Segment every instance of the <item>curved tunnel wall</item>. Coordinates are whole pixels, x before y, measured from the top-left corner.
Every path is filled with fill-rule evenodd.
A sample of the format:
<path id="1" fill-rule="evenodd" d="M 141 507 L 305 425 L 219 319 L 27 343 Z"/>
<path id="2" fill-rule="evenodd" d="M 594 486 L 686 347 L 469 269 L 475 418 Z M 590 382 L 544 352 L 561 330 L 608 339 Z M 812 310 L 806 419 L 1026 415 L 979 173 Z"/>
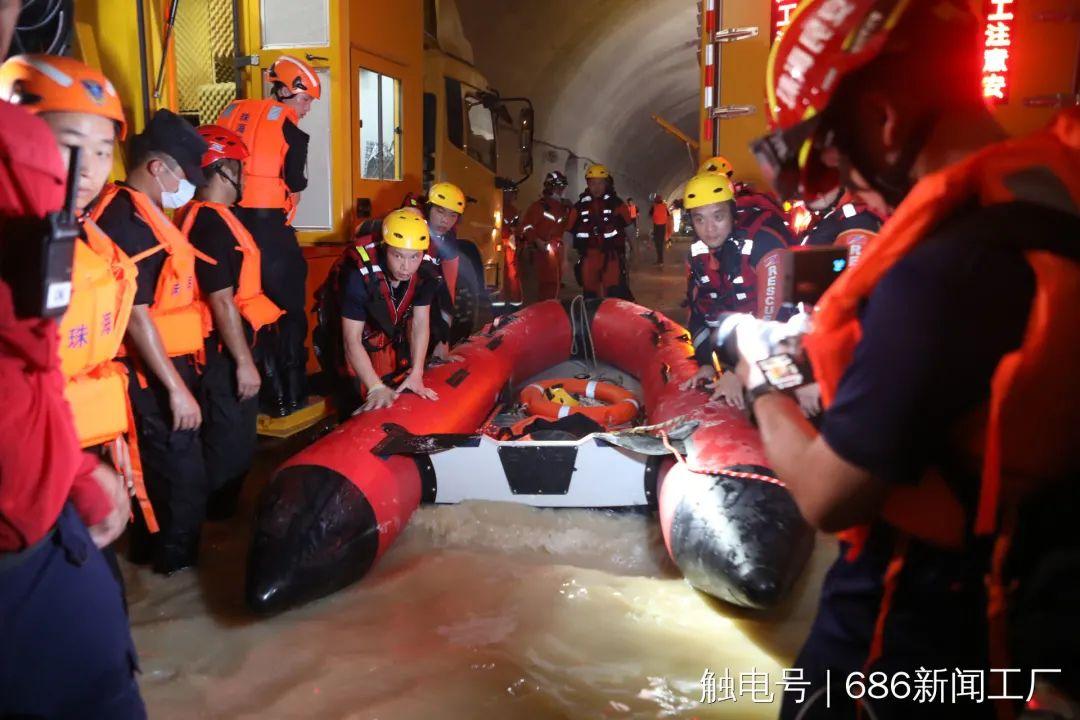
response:
<path id="1" fill-rule="evenodd" d="M 697 4 L 695 0 L 552 0 L 524 3 L 483 0 L 457 0 L 464 28 L 473 47 L 476 65 L 504 95 L 528 95 L 536 108 L 535 172 L 522 188 L 522 203 L 535 197 L 544 174 L 553 168 L 565 172 L 570 180 L 569 196 L 582 190 L 584 168 L 591 160 L 609 165 L 616 176 L 617 191 L 624 197 L 634 197 L 640 206 L 651 191 L 668 195 L 692 172 L 693 164 L 685 145 L 661 129 L 651 118 L 653 112 L 672 122 L 690 137 L 696 138 L 698 117 Z"/>

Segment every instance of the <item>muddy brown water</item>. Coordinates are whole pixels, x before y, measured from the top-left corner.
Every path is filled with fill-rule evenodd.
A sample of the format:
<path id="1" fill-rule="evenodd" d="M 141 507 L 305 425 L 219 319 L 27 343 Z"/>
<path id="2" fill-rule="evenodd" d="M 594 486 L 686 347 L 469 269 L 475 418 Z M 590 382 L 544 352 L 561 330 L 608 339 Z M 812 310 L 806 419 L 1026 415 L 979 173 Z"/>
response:
<path id="1" fill-rule="evenodd" d="M 142 667 L 140 684 L 151 718 L 320 718 L 350 720 L 632 718 L 773 718 L 779 710 L 781 669 L 790 665 L 810 626 L 823 573 L 835 554 L 834 542 L 821 537 L 805 574 L 785 605 L 763 614 L 727 607 L 691 590 L 668 559 L 655 517 L 574 510 L 539 510 L 517 505 L 478 502 L 420 509 L 394 545 L 364 580 L 330 597 L 269 619 L 254 618 L 243 607 L 244 563 L 255 496 L 274 466 L 311 438 L 266 442 L 237 519 L 206 526 L 200 568 L 163 578 L 121 561 L 128 586 L 132 628 Z M 682 281 L 677 267 L 639 271 L 639 301 L 670 312 L 672 291 Z M 735 682 L 736 701 L 703 703 L 702 677 L 707 668 L 719 679 L 727 670 Z M 773 702 L 756 702 L 749 692 L 738 695 L 740 673 L 766 673 Z"/>

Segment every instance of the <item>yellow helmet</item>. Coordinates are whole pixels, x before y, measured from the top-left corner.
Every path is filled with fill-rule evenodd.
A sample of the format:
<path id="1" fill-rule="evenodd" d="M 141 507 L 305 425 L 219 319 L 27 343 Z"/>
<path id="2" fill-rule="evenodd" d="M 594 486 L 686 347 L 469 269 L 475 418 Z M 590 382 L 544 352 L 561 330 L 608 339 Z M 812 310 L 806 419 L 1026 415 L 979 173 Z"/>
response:
<path id="1" fill-rule="evenodd" d="M 431 186 L 428 192 L 428 202 L 459 214 L 463 214 L 465 209 L 466 199 L 462 190 L 454 184 L 447 182 L 440 182 Z"/>
<path id="2" fill-rule="evenodd" d="M 734 193 L 729 179 L 726 175 L 715 172 L 704 172 L 696 175 L 689 180 L 684 190 L 683 203 L 684 209 L 688 210 L 734 199 Z"/>
<path id="3" fill-rule="evenodd" d="M 382 225 L 382 235 L 385 243 L 389 246 L 406 250 L 416 250 L 423 251 L 428 249 L 430 232 L 426 220 L 420 215 L 405 209 L 400 209 L 392 212 L 384 218 Z"/>
<path id="4" fill-rule="evenodd" d="M 599 164 L 592 164 L 586 169 L 585 176 L 586 179 L 610 179 L 612 176 L 610 172 L 606 166 Z"/>
<path id="5" fill-rule="evenodd" d="M 702 163 L 698 170 L 698 173 L 717 172 L 729 175 L 733 173 L 734 169 L 730 162 L 722 156 L 714 156 Z"/>

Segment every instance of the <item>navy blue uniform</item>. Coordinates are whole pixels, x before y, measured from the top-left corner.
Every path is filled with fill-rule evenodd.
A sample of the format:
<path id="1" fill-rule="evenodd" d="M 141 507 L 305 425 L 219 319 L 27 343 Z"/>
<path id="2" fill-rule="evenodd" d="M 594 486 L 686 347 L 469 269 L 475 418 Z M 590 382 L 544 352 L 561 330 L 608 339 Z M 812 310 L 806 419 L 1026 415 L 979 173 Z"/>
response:
<path id="1" fill-rule="evenodd" d="M 208 485 L 207 515 L 212 519 L 224 519 L 234 514 L 244 479 L 252 465 L 257 445 L 258 397 L 239 400 L 236 377 L 237 363 L 221 340 L 216 328 L 205 341 L 206 364 L 199 382 L 199 400 L 203 415 L 201 434 Z M 210 209 L 199 209 L 191 228 L 189 238 L 195 247 L 217 261 L 217 265 L 201 262 L 195 264 L 199 285 L 205 299 L 216 292 L 229 288 L 237 290 L 243 254 L 237 249 L 238 242 L 219 213 Z M 256 343 L 250 325 L 241 317 L 241 322 L 256 365 L 260 365 L 267 347 L 272 347 L 277 335 L 276 325 L 262 329 Z"/>
<path id="2" fill-rule="evenodd" d="M 989 398 L 989 381 L 1002 355 L 1019 346 L 1025 329 L 1034 288 L 1034 275 L 1019 251 L 970 240 L 1003 233 L 976 210 L 946 223 L 884 275 L 862 312 L 863 337 L 823 419 L 821 432 L 828 445 L 841 457 L 889 483 L 915 483 L 927 467 L 937 467 L 968 509 L 976 506 L 979 479 L 964 468 L 950 440 L 958 423 Z M 971 540 L 962 551 L 953 552 L 911 540 L 884 630 L 883 656 L 869 669 L 893 675 L 900 670 L 913 674 L 917 668 L 988 669 L 987 636 L 984 583 L 990 557 L 987 543 Z M 831 713 L 820 699 L 805 718 L 852 717 L 850 703 L 844 706 L 844 683 L 850 672 L 864 670 L 882 598 L 883 578 L 893 552 L 893 530 L 878 521 L 858 559 L 850 560 L 841 555 L 825 577 L 818 614 L 796 664 L 820 688 L 829 669 L 833 684 Z M 993 718 L 993 703 L 953 705 L 950 701 L 918 705 L 871 700 L 878 718 Z M 788 693 L 781 718 L 794 718 L 803 708 Z M 1009 691 L 1027 693 L 1028 676 Z"/>
<path id="3" fill-rule="evenodd" d="M 52 533 L 19 554 L 0 554 L 0 718 L 23 718 L 129 720 L 147 717 L 135 679 L 137 663 L 123 602 L 121 587 L 70 503 L 63 510 Z"/>

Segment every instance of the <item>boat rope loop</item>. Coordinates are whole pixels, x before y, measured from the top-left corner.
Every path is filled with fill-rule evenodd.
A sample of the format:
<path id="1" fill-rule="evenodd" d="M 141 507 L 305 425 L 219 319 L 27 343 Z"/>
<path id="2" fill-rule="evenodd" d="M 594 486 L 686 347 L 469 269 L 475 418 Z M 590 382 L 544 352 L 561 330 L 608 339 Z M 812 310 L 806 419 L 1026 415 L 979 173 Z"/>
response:
<path id="1" fill-rule="evenodd" d="M 572 343 L 571 350 L 572 356 L 577 356 L 580 352 L 586 364 L 591 368 L 595 368 L 597 364 L 597 358 L 585 299 L 582 295 L 578 295 L 571 302 L 569 315 L 571 323 Z M 579 336 L 581 340 L 581 347 L 579 348 Z"/>

